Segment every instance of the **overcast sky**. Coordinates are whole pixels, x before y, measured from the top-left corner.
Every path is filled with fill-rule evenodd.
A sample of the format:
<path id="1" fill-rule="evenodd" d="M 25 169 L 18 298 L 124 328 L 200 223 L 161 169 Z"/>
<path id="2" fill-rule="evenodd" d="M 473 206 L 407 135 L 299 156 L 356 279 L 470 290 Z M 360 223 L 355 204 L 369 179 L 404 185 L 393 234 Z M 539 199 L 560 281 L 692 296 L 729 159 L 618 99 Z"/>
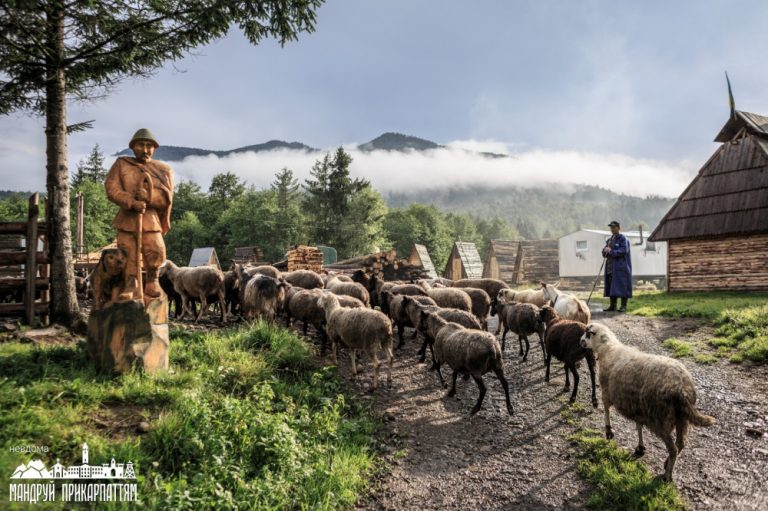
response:
<path id="1" fill-rule="evenodd" d="M 658 179 L 660 193 L 675 196 L 716 147 L 712 140 L 729 115 L 724 70 L 731 76 L 737 108 L 768 114 L 768 67 L 766 63 L 768 1 L 587 1 L 331 0 L 318 11 L 317 30 L 282 48 L 271 40 L 254 48 L 237 31 L 183 60 L 166 66 L 150 79 L 126 81 L 104 101 L 69 105 L 69 123 L 95 119 L 94 129 L 69 137 L 70 169 L 98 142 L 108 155 L 124 148 L 135 129 L 148 126 L 163 144 L 225 150 L 275 139 L 301 142 L 320 148 L 364 142 L 390 130 L 465 147 L 490 147 L 517 155 L 516 168 L 546 163 L 548 180 L 602 183 L 620 191 L 653 192 L 649 179 Z M 45 189 L 43 119 L 21 114 L 0 118 L 0 189 Z M 182 177 L 195 178 L 205 186 L 210 175 L 228 164 L 256 184 L 284 165 L 274 154 L 260 163 L 249 161 L 251 172 L 240 170 L 246 163 L 214 161 L 178 164 Z M 353 165 L 360 176 L 385 171 L 388 160 L 373 162 L 359 156 Z M 438 167 L 448 181 L 460 180 L 458 164 Z M 286 154 L 284 164 L 300 166 L 312 164 Z M 650 169 L 639 182 L 637 166 Z M 445 155 L 433 159 L 437 166 L 446 161 Z M 300 176 L 308 169 L 295 168 Z"/>

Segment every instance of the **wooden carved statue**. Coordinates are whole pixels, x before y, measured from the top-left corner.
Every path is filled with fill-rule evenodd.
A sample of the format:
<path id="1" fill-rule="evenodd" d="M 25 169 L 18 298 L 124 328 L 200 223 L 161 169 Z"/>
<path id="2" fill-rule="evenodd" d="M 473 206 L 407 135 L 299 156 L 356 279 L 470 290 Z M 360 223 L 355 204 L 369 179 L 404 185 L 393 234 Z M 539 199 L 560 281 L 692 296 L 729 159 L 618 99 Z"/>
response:
<path id="1" fill-rule="evenodd" d="M 107 305 L 126 298 L 124 291 L 125 289 L 125 272 L 127 257 L 126 252 L 120 248 L 103 250 L 98 264 L 91 274 L 89 279 L 91 283 L 93 291 L 93 310 L 99 310 L 103 308 Z"/>
<path id="2" fill-rule="evenodd" d="M 117 246 L 126 252 L 126 290 L 133 294 L 133 299 L 147 301 L 160 296 L 162 292 L 158 282 L 158 269 L 167 256 L 163 237 L 169 230 L 174 187 L 173 171 L 168 164 L 151 159 L 159 143 L 148 129 L 139 129 L 128 144 L 134 153 L 134 157 L 119 157 L 107 175 L 105 186 L 108 198 L 121 208 L 112 224 L 117 230 Z M 146 283 L 142 284 L 142 267 L 146 272 Z"/>

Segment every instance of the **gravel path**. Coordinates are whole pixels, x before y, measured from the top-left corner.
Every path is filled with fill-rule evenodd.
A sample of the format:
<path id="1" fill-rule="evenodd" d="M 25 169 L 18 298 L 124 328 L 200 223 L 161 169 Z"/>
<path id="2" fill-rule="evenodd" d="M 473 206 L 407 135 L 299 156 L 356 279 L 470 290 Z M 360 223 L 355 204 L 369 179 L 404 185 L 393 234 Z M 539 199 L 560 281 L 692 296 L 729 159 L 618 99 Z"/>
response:
<path id="1" fill-rule="evenodd" d="M 506 414 L 502 389 L 492 373 L 483 377 L 489 390 L 482 409 L 472 420 L 468 414 L 478 394 L 475 382 L 459 380 L 456 398 L 447 398 L 435 375 L 416 361 L 419 341 L 411 341 L 397 354 L 393 371 L 394 388 L 387 390 L 383 385 L 372 399 L 385 421 L 379 438 L 390 469 L 375 482 L 368 496 L 360 502 L 357 509 L 443 509 L 460 505 L 461 509 L 582 509 L 592 489 L 577 473 L 575 452 L 566 439 L 574 430 L 560 416 L 567 398 L 560 392 L 565 380 L 559 363 L 549 384 L 544 383 L 543 357 L 537 342 L 532 343 L 527 363 L 518 358 L 516 344 L 508 335 L 505 369 L 516 414 Z M 707 429 L 694 428 L 675 468 L 676 483 L 692 509 L 768 509 L 768 484 L 764 480 L 768 467 L 768 438 L 749 436 L 746 429 L 766 430 L 768 422 L 768 368 L 727 364 L 701 365 L 684 359 L 696 382 L 699 394 L 699 408 L 717 418 L 717 425 Z M 606 323 L 626 343 L 652 353 L 665 353 L 659 341 L 697 329 L 699 323 L 689 320 L 657 320 L 624 315 L 604 316 L 598 312 L 593 319 Z M 637 440 L 634 426 L 614 413 L 611 417 L 617 443 L 632 452 Z M 645 462 L 653 473 L 660 473 L 666 453 L 660 440 L 647 433 Z M 589 407 L 589 377 L 583 363 L 578 400 Z M 602 430 L 602 407 L 584 419 L 586 425 Z M 366 362 L 360 382 L 361 390 L 370 384 L 371 368 Z M 348 375 L 349 357 L 340 352 L 341 374 Z"/>

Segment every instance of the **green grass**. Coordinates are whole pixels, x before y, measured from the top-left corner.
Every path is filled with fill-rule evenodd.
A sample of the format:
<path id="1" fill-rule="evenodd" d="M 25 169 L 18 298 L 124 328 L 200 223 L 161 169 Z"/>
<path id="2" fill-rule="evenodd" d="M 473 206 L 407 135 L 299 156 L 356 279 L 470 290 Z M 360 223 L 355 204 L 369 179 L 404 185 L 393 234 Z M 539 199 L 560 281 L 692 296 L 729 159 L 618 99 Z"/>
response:
<path id="1" fill-rule="evenodd" d="M 586 505 L 592 509 L 640 511 L 685 510 L 685 503 L 673 484 L 663 482 L 652 475 L 644 464 L 633 459 L 630 453 L 618 447 L 615 442 L 604 439 L 599 431 L 580 427 L 570 438 L 580 451 L 578 469 L 582 476 L 594 484 L 595 488 Z"/>
<path id="2" fill-rule="evenodd" d="M 671 338 L 662 342 L 663 346 L 673 351 L 673 356 L 677 358 L 688 357 L 693 355 L 693 349 L 690 343 L 676 338 Z"/>
<path id="3" fill-rule="evenodd" d="M 643 316 L 680 317 L 702 318 L 716 327 L 716 337 L 707 342 L 714 348 L 719 356 L 729 356 L 734 363 L 749 360 L 756 363 L 768 363 L 768 294 L 751 292 L 735 293 L 728 292 L 688 293 L 641 292 L 630 301 L 629 312 Z"/>
<path id="4" fill-rule="evenodd" d="M 172 332 L 171 372 L 154 376 L 135 374 L 112 378 L 97 374 L 85 358 L 82 346 L 37 347 L 30 344 L 0 343 L 0 420 L 0 434 L 6 443 L 0 451 L 0 473 L 8 475 L 21 463 L 39 457 L 50 467 L 59 457 L 65 465 L 78 462 L 82 442 L 89 443 L 92 463 L 108 462 L 113 456 L 120 462 L 132 460 L 136 466 L 138 491 L 144 509 L 337 509 L 351 506 L 364 488 L 376 462 L 372 438 L 376 426 L 369 407 L 348 396 L 334 369 L 317 366 L 311 346 L 290 331 L 259 322 L 252 326 L 211 333 Z M 135 405 L 152 417 L 150 433 L 140 436 L 108 437 L 93 421 L 97 411 Z M 8 448 L 15 445 L 46 445 L 50 453 L 39 455 L 12 453 Z M 8 478 L 0 486 L 0 508 L 7 508 Z M 36 509 L 63 509 L 64 503 L 37 504 Z M 132 509 L 136 503 L 117 503 L 106 507 Z"/>

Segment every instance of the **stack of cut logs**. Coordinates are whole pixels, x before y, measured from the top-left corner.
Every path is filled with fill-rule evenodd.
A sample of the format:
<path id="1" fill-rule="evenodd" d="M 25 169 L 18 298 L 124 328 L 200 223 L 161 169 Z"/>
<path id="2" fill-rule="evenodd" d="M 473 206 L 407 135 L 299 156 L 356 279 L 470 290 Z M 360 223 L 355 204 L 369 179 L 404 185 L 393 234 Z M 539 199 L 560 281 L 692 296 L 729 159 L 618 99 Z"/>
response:
<path id="1" fill-rule="evenodd" d="M 323 267 L 323 253 L 315 247 L 298 245 L 288 252 L 287 259 L 287 271 L 292 271 L 302 269 L 315 271 L 319 273 Z"/>
<path id="2" fill-rule="evenodd" d="M 421 265 L 415 265 L 411 263 L 406 259 L 398 259 L 396 251 L 392 250 L 379 252 L 344 260 L 325 266 L 324 269 L 338 272 L 351 273 L 358 270 L 362 270 L 369 275 L 376 275 L 386 280 L 408 280 L 422 278 L 425 271 Z"/>

